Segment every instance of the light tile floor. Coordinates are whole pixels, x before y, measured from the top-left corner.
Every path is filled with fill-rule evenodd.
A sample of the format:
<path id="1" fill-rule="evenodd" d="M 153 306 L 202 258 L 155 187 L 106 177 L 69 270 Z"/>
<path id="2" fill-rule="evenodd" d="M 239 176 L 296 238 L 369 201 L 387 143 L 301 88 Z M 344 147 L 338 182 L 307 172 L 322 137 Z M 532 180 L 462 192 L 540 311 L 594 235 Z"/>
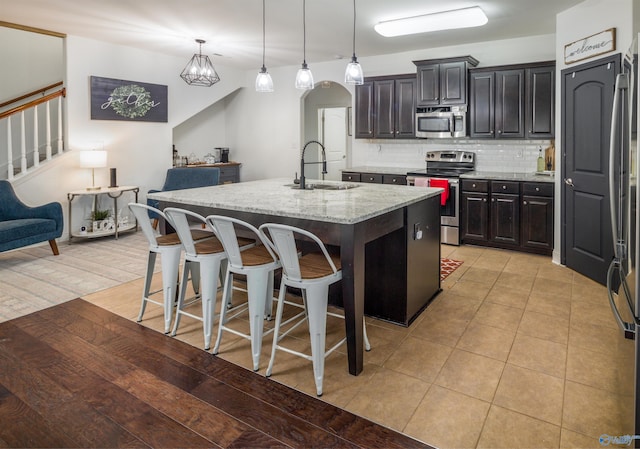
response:
<path id="1" fill-rule="evenodd" d="M 550 258 L 488 248 L 442 246 L 442 256 L 465 262 L 442 283 L 443 290 L 427 309 L 407 328 L 367 318 L 367 325 L 372 351 L 365 354 L 364 372 L 356 377 L 348 374 L 344 350 L 331 355 L 327 361 L 322 399 L 440 448 L 539 448 L 600 447 L 599 435 L 628 435 L 633 415 L 631 408 L 633 342 L 623 338 L 612 317 L 604 287 L 566 268 L 553 264 Z M 84 297 L 90 301 L 131 319 L 137 316 L 142 280 L 136 280 Z M 272 379 L 315 396 L 310 362 L 278 351 Z M 249 342 L 225 332 L 219 356 L 250 368 Z M 184 317 L 177 337 L 202 348 L 201 323 Z M 160 307 L 149 305 L 142 324 L 161 330 Z M 269 358 L 271 339 L 265 336 L 259 373 L 264 374 Z M 329 322 L 330 338 L 337 339 L 344 332 L 341 320 Z M 308 349 L 308 337 L 303 329 L 294 334 L 296 347 Z"/>

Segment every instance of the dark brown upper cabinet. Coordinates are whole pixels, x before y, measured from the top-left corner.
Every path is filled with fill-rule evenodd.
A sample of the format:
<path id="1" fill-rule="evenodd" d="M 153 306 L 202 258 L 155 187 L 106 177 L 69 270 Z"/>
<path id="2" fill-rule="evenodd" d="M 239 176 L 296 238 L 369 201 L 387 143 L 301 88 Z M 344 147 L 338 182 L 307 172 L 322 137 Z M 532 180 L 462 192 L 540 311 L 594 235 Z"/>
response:
<path id="1" fill-rule="evenodd" d="M 531 139 L 542 138 L 546 139 L 554 137 L 555 123 L 555 64 L 536 67 L 526 69 L 526 137 Z"/>
<path id="2" fill-rule="evenodd" d="M 472 71 L 470 78 L 470 137 L 503 138 L 524 138 L 525 106 L 525 78 L 523 69 L 501 70 L 484 70 Z"/>
<path id="3" fill-rule="evenodd" d="M 463 105 L 467 103 L 467 79 L 468 69 L 477 65 L 479 62 L 470 56 L 464 57 L 435 60 L 413 61 L 417 68 L 417 107 L 432 107 L 454 105 Z"/>
<path id="4" fill-rule="evenodd" d="M 470 125 L 470 136 L 476 138 L 529 138 L 533 139 L 554 138 L 555 104 L 554 67 L 553 62 L 531 64 L 481 68 L 470 71 L 470 99 L 469 103 Z"/>
<path id="5" fill-rule="evenodd" d="M 355 100 L 355 138 L 374 138 L 374 132 L 373 124 L 374 116 L 374 81 L 367 80 L 361 85 L 356 85 Z"/>
<path id="6" fill-rule="evenodd" d="M 364 84 L 356 87 L 355 138 L 404 139 L 415 139 L 416 82 L 415 75 L 403 75 L 367 78 Z"/>

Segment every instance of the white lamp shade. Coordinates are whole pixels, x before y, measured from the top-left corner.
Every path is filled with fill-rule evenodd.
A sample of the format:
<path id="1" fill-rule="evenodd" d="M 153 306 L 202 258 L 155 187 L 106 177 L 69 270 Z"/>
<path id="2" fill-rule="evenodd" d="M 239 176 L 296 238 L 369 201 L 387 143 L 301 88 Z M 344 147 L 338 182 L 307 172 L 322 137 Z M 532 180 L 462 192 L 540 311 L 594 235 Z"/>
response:
<path id="1" fill-rule="evenodd" d="M 264 67 L 257 75 L 255 84 L 255 88 L 257 92 L 274 92 L 273 81 L 270 75 Z"/>
<path id="2" fill-rule="evenodd" d="M 363 71 L 361 66 L 354 57 L 352 61 L 347 65 L 345 73 L 345 83 L 355 85 L 362 85 L 364 82 L 364 76 Z"/>
<path id="3" fill-rule="evenodd" d="M 89 151 L 80 151 L 80 167 L 85 168 L 103 168 L 107 166 L 107 151 L 103 150 L 93 150 Z"/>
<path id="4" fill-rule="evenodd" d="M 298 70 L 295 82 L 295 86 L 297 89 L 308 90 L 312 90 L 314 87 L 314 83 L 313 76 L 310 69 L 303 63 L 303 67 Z"/>

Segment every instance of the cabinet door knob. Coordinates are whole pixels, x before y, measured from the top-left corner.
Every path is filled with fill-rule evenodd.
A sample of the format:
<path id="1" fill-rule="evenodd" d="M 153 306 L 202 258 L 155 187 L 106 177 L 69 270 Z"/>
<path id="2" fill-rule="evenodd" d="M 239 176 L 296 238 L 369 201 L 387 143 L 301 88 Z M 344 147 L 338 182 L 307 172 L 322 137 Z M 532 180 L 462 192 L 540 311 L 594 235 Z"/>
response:
<path id="1" fill-rule="evenodd" d="M 523 201 L 523 205 L 527 205 L 527 201 Z"/>
<path id="2" fill-rule="evenodd" d="M 475 182 L 474 184 L 473 182 L 472 187 L 475 188 L 476 186 Z"/>
<path id="3" fill-rule="evenodd" d="M 535 188 L 536 192 L 539 192 L 540 191 L 539 187 L 537 187 Z"/>
<path id="4" fill-rule="evenodd" d="M 487 201 L 486 197 L 484 200 L 483 198 L 483 202 L 487 202 Z"/>
<path id="5" fill-rule="evenodd" d="M 506 190 L 507 186 L 506 188 L 506 185 L 503 185 L 502 188 L 504 190 Z"/>
<path id="6" fill-rule="evenodd" d="M 501 134 L 503 132 L 500 130 L 498 130 L 498 134 Z"/>
<path id="7" fill-rule="evenodd" d="M 496 201 L 495 198 L 491 198 L 493 199 L 490 201 L 495 202 Z"/>

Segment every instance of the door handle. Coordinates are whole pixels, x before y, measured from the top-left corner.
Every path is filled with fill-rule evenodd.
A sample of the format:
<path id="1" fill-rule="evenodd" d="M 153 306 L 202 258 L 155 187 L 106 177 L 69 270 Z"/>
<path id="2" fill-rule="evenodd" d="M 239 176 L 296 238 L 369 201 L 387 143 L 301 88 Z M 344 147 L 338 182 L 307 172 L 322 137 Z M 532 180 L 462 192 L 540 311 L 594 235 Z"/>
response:
<path id="1" fill-rule="evenodd" d="M 574 186 L 573 182 L 571 178 L 566 178 L 565 177 L 564 182 L 567 186 L 574 187 Z"/>

